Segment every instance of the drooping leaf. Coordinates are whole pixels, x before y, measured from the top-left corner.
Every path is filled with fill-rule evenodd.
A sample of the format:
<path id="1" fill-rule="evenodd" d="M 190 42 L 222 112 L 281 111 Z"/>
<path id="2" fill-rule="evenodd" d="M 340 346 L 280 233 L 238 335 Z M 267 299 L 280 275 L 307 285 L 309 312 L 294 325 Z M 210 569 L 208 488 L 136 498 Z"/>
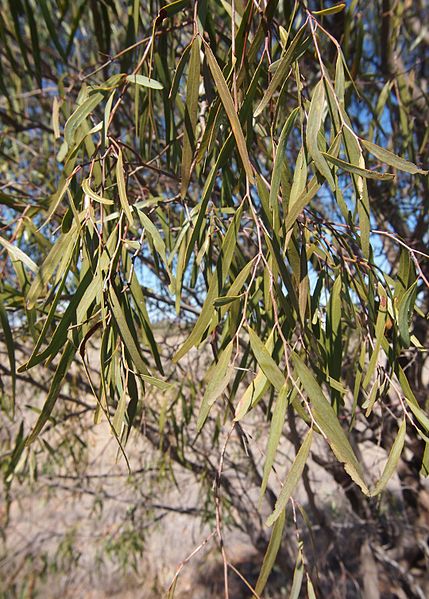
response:
<path id="1" fill-rule="evenodd" d="M 183 199 L 186 194 L 190 179 L 192 162 L 195 150 L 196 134 L 196 129 L 198 114 L 198 102 L 200 78 L 200 39 L 197 35 L 193 40 L 191 49 L 188 78 L 185 107 L 184 132 L 184 139 L 182 152 L 181 185 L 181 195 Z"/>
<path id="2" fill-rule="evenodd" d="M 285 382 L 285 377 L 279 367 L 268 352 L 265 346 L 256 333 L 248 326 L 248 329 L 251 347 L 257 361 L 261 369 L 264 373 L 268 380 L 274 387 L 278 391 L 280 392 Z"/>
<path id="3" fill-rule="evenodd" d="M 117 183 L 120 202 L 123 210 L 126 216 L 130 226 L 133 226 L 133 218 L 127 196 L 125 179 L 124 175 L 124 171 L 122 151 L 119 148 L 118 152 L 118 156 L 116 164 L 116 177 Z"/>
<path id="4" fill-rule="evenodd" d="M 16 389 L 16 370 L 15 349 L 14 336 L 11 329 L 5 307 L 2 299 L 0 295 L 0 324 L 3 330 L 4 339 L 6 346 L 8 355 L 10 371 L 10 375 L 12 383 L 12 413 L 14 413 Z"/>
<path id="5" fill-rule="evenodd" d="M 299 544 L 297 557 L 293 575 L 291 593 L 290 591 L 289 599 L 299 599 L 300 594 L 303 580 L 304 572 L 304 566 L 302 550 L 302 540 Z"/>
<path id="6" fill-rule="evenodd" d="M 410 325 L 410 321 L 412 314 L 412 309 L 413 301 L 415 301 L 417 280 L 415 281 L 404 294 L 401 298 L 398 308 L 398 323 L 401 342 L 405 348 L 410 347 L 410 335 L 409 331 Z"/>
<path id="7" fill-rule="evenodd" d="M 306 27 L 304 24 L 300 29 L 295 36 L 278 65 L 274 75 L 261 101 L 255 111 L 254 116 L 256 117 L 260 115 L 276 91 L 284 82 L 287 76 L 292 63 L 295 60 L 306 50 L 309 41 L 308 38 L 303 40 Z"/>
<path id="8" fill-rule="evenodd" d="M 313 429 L 310 429 L 307 434 L 297 454 L 290 470 L 287 476 L 277 500 L 274 511 L 269 517 L 266 522 L 267 526 L 272 526 L 284 511 L 288 502 L 301 478 L 305 466 L 307 461 L 311 446 L 313 434 Z"/>
<path id="9" fill-rule="evenodd" d="M 63 382 L 65 376 L 68 370 L 75 353 L 76 349 L 71 341 L 67 341 L 64 351 L 59 362 L 51 383 L 49 391 L 41 412 L 39 417 L 31 432 L 28 436 L 25 443 L 27 446 L 33 443 L 36 439 L 49 419 L 59 395 Z"/>
<path id="10" fill-rule="evenodd" d="M 276 560 L 277 555 L 281 545 L 283 531 L 285 524 L 285 511 L 283 510 L 276 521 L 272 530 L 270 539 L 263 561 L 255 588 L 256 594 L 261 595 L 265 587 Z"/>
<path id="11" fill-rule="evenodd" d="M 404 446 L 406 431 L 406 419 L 404 418 L 400 426 L 386 463 L 382 474 L 374 489 L 370 493 L 371 496 L 377 496 L 385 488 L 388 482 L 397 469 L 398 463 Z"/>
<path id="12" fill-rule="evenodd" d="M 364 477 L 361 465 L 360 465 L 331 405 L 325 397 L 323 392 L 310 370 L 296 353 L 292 353 L 292 357 L 293 363 L 299 379 L 312 404 L 311 408 L 314 419 L 326 438 L 337 459 L 344 463 L 345 469 L 351 477 L 366 495 L 369 493 Z"/>
<path id="13" fill-rule="evenodd" d="M 286 142 L 294 124 L 300 108 L 295 108 L 288 117 L 282 130 L 277 148 L 273 171 L 271 180 L 270 199 L 270 205 L 272 209 L 277 203 L 277 197 L 279 192 L 281 179 L 281 175 L 283 164 L 286 160 L 285 149 Z"/>
<path id="14" fill-rule="evenodd" d="M 209 45 L 205 44 L 205 52 L 208 64 L 219 93 L 219 95 L 230 123 L 237 145 L 237 146 L 247 177 L 252 184 L 254 180 L 253 169 L 250 161 L 248 152 L 246 142 L 232 97 L 221 70 Z"/>
<path id="15" fill-rule="evenodd" d="M 64 129 L 64 140 L 68 148 L 71 148 L 73 145 L 75 133 L 77 129 L 100 103 L 104 97 L 104 93 L 97 92 L 90 95 L 73 113 L 66 122 Z"/>
<path id="16" fill-rule="evenodd" d="M 317 169 L 325 178 L 329 184 L 332 190 L 335 190 L 335 183 L 330 169 L 325 158 L 319 148 L 318 143 L 318 136 L 323 120 L 325 101 L 325 85 L 322 78 L 317 84 L 314 90 L 308 115 L 307 130 L 306 136 L 308 152 L 312 158 Z"/>
<path id="17" fill-rule="evenodd" d="M 234 253 L 237 236 L 237 232 L 241 216 L 241 209 L 236 213 L 232 222 L 225 236 L 222 246 L 222 255 L 218 262 L 216 271 L 212 276 L 207 293 L 204 304 L 197 320 L 189 336 L 173 357 L 173 361 L 179 361 L 192 347 L 200 342 L 215 313 L 214 301 L 219 294 L 219 280 L 222 286 L 228 273 Z"/>
<path id="18" fill-rule="evenodd" d="M 278 395 L 272 417 L 272 420 L 265 455 L 265 460 L 263 472 L 263 477 L 260 492 L 260 499 L 266 491 L 269 475 L 274 462 L 275 457 L 280 439 L 284 424 L 288 402 L 288 387 L 285 383 Z"/>
<path id="19" fill-rule="evenodd" d="M 82 182 L 82 189 L 86 195 L 97 202 L 101 204 L 108 205 L 112 205 L 114 204 L 113 200 L 108 199 L 101 196 L 93 191 L 90 186 L 89 181 L 88 179 L 84 179 Z"/>
<path id="20" fill-rule="evenodd" d="M 197 423 L 197 431 L 201 430 L 212 406 L 225 390 L 228 384 L 232 374 L 232 369 L 230 362 L 234 343 L 232 340 L 222 352 L 216 364 L 209 371 L 207 377 L 207 386 L 203 398 Z"/>

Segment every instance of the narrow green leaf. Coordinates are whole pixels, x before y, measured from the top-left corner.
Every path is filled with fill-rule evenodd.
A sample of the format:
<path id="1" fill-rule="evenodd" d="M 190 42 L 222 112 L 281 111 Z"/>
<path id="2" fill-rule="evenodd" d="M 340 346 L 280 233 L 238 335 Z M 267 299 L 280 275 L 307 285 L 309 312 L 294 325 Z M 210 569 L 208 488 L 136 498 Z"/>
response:
<path id="1" fill-rule="evenodd" d="M 206 419 L 212 406 L 225 390 L 231 377 L 233 370 L 230 364 L 230 362 L 234 343 L 232 340 L 220 355 L 217 363 L 211 368 L 210 368 L 206 378 L 208 382 L 203 398 L 197 422 L 197 431 L 200 431 L 205 422 Z"/>
<path id="2" fill-rule="evenodd" d="M 288 218 L 294 204 L 298 201 L 302 194 L 304 193 L 307 179 L 307 164 L 305 154 L 305 150 L 303 146 L 301 146 L 296 161 L 290 193 L 288 207 Z"/>
<path id="3" fill-rule="evenodd" d="M 162 90 L 164 86 L 158 81 L 152 78 L 147 77 L 142 75 L 133 74 L 127 76 L 126 79 L 127 82 L 139 85 L 145 87 L 157 90 Z"/>
<path id="4" fill-rule="evenodd" d="M 113 200 L 108 199 L 101 196 L 95 193 L 91 188 L 89 184 L 89 179 L 84 179 L 82 182 L 82 189 L 85 194 L 86 195 L 99 203 L 106 205 L 112 205 L 114 204 Z"/>
<path id="5" fill-rule="evenodd" d="M 169 267 L 169 263 L 167 258 L 165 242 L 164 241 L 156 226 L 142 210 L 137 209 L 140 221 L 146 231 L 150 236 L 152 240 L 154 246 L 156 250 L 160 256 L 164 264 L 164 266 L 170 279 L 170 286 L 174 285 L 174 279 Z"/>
<path id="6" fill-rule="evenodd" d="M 47 224 L 53 216 L 59 205 L 64 196 L 67 192 L 70 186 L 71 182 L 71 178 L 67 177 L 65 178 L 63 177 L 60 181 L 60 185 L 56 193 L 53 194 L 51 201 L 49 210 L 44 223 L 41 228 Z"/>
<path id="7" fill-rule="evenodd" d="M 285 524 L 285 511 L 282 511 L 273 528 L 267 550 L 265 554 L 256 585 L 255 590 L 258 595 L 262 594 L 274 565 L 281 544 L 283 531 Z"/>
<path id="8" fill-rule="evenodd" d="M 346 3 L 340 3 L 340 4 L 327 8 L 321 10 L 313 11 L 312 14 L 318 16 L 325 16 L 335 14 L 344 10 Z"/>
<path id="9" fill-rule="evenodd" d="M 429 434 L 429 419 L 425 412 L 419 407 L 417 403 L 415 403 L 407 397 L 406 398 L 407 403 L 413 414 L 418 421 Z"/>
<path id="10" fill-rule="evenodd" d="M 216 271 L 212 276 L 203 307 L 197 320 L 189 336 L 173 357 L 173 361 L 176 362 L 182 358 L 194 345 L 198 345 L 202 338 L 213 317 L 216 313 L 213 303 L 215 299 L 219 294 L 219 286 L 223 286 L 224 282 L 229 271 L 234 252 L 236 248 L 237 233 L 240 221 L 242 211 L 238 210 L 225 236 L 222 246 L 221 256 L 218 261 Z"/>
<path id="11" fill-rule="evenodd" d="M 59 264 L 70 252 L 70 248 L 74 247 L 77 240 L 76 230 L 77 226 L 73 225 L 71 229 L 60 237 L 52 247 L 32 282 L 26 298 L 28 309 L 32 309 L 48 283 Z"/>
<path id="12" fill-rule="evenodd" d="M 291 113 L 287 119 L 281 133 L 277 147 L 273 170 L 271 181 L 270 196 L 269 202 L 272 210 L 275 205 L 277 205 L 281 179 L 281 175 L 285 160 L 287 160 L 285 153 L 286 142 L 294 124 L 299 111 L 299 107 L 296 107 Z"/>
<path id="13" fill-rule="evenodd" d="M 10 459 L 8 461 L 7 468 L 5 472 L 4 477 L 5 482 L 9 483 L 11 480 L 14 472 L 21 459 L 22 454 L 25 448 L 24 427 L 24 421 L 22 420 L 14 443 L 14 447 L 11 453 Z"/>
<path id="14" fill-rule="evenodd" d="M 114 98 L 116 92 L 117 91 L 113 90 L 110 95 L 105 105 L 103 120 L 103 144 L 104 148 L 108 148 L 108 134 L 109 124 L 112 106 Z"/>
<path id="15" fill-rule="evenodd" d="M 82 299 L 88 300 L 89 296 L 88 289 L 93 278 L 91 270 L 87 270 L 83 276 L 65 311 L 61 314 L 61 318 L 46 348 L 39 354 L 36 353 L 46 339 L 44 334 L 46 331 L 46 323 L 42 330 L 43 334 L 39 338 L 29 360 L 23 365 L 18 368 L 18 372 L 24 371 L 40 363 L 44 360 L 56 356 L 64 345 L 64 341 L 67 337 L 69 327 L 73 322 L 76 316 L 76 311 Z M 48 320 L 54 317 L 54 311 L 51 309 L 48 316 Z M 57 306 L 57 295 L 53 307 Z"/>
<path id="16" fill-rule="evenodd" d="M 284 375 L 267 350 L 265 346 L 254 331 L 249 326 L 248 329 L 251 347 L 259 366 L 264 373 L 270 383 L 273 385 L 276 390 L 280 392 L 285 382 L 285 377 Z"/>
<path id="17" fill-rule="evenodd" d="M 60 103 L 57 96 L 54 96 L 52 110 L 51 124 L 54 131 L 54 135 L 55 139 L 59 139 L 61 135 L 60 132 L 59 115 L 59 111 Z"/>
<path id="18" fill-rule="evenodd" d="M 193 41 L 187 45 L 181 54 L 180 58 L 175 70 L 169 94 L 169 99 L 173 102 L 175 101 L 181 78 L 183 74 L 187 59 L 193 45 Z"/>
<path id="19" fill-rule="evenodd" d="M 299 599 L 301 589 L 303 580 L 304 570 L 304 566 L 302 550 L 302 540 L 299 544 L 299 547 L 293 576 L 291 592 L 288 599 Z"/>
<path id="20" fill-rule="evenodd" d="M 303 25 L 297 33 L 282 58 L 281 58 L 274 75 L 261 101 L 255 111 L 254 116 L 256 117 L 260 115 L 280 85 L 283 85 L 288 75 L 288 72 L 293 61 L 299 58 L 300 52 L 304 52 L 307 46 L 307 38 L 302 45 L 301 41 L 307 25 Z"/>
<path id="21" fill-rule="evenodd" d="M 34 442 L 49 419 L 56 402 L 62 386 L 64 377 L 68 371 L 76 350 L 72 342 L 67 340 L 66 346 L 57 367 L 46 399 L 38 419 L 27 439 L 25 444 L 27 446 Z"/>
<path id="22" fill-rule="evenodd" d="M 415 300 L 417 282 L 416 280 L 403 295 L 400 300 L 398 308 L 398 324 L 401 342 L 406 349 L 410 346 L 410 322 L 412 315 L 412 306 Z"/>
<path id="23" fill-rule="evenodd" d="M 355 188 L 357 205 L 359 218 L 360 232 L 360 241 L 364 257 L 368 259 L 370 252 L 370 206 L 366 178 L 352 173 L 353 183 Z M 342 116 L 348 126 L 343 129 L 343 140 L 348 160 L 351 164 L 360 168 L 365 168 L 365 163 L 361 147 L 356 137 L 350 129 L 350 122 L 345 112 L 342 110 Z"/>
<path id="24" fill-rule="evenodd" d="M 305 186 L 305 182 L 307 171 L 304 149 L 302 147 L 301 149 L 303 153 L 301 167 L 303 172 L 297 175 L 300 179 L 296 184 L 297 191 L 304 184 L 304 188 L 298 198 L 292 197 L 292 189 L 291 192 L 288 214 L 287 214 L 285 226 L 287 232 L 291 229 L 302 211 L 317 194 L 321 187 L 321 183 L 319 183 L 316 176 L 311 179 L 309 183 Z M 331 155 L 337 152 L 341 140 L 341 136 L 337 135 L 330 146 L 329 151 Z M 294 190 L 295 175 L 294 176 L 294 182 L 292 187 Z"/>
<path id="25" fill-rule="evenodd" d="M 91 95 L 74 111 L 65 124 L 64 133 L 64 141 L 69 149 L 73 146 L 74 136 L 77 129 L 85 120 L 104 98 L 104 94 L 100 92 L 96 92 Z"/>
<path id="26" fill-rule="evenodd" d="M 183 146 L 182 153 L 181 180 L 181 197 L 184 198 L 186 194 L 190 180 L 192 163 L 195 150 L 196 133 L 196 129 L 198 117 L 198 104 L 200 77 L 200 39 L 198 36 L 193 39 L 190 58 L 185 107 L 185 125 Z"/>
<path id="27" fill-rule="evenodd" d="M 269 385 L 270 383 L 262 370 L 259 370 L 254 379 L 249 385 L 241 397 L 235 409 L 235 421 L 239 421 L 246 415 L 250 408 L 256 404 Z"/>
<path id="28" fill-rule="evenodd" d="M 215 299 L 213 303 L 215 307 L 222 307 L 230 304 L 240 299 L 241 296 L 222 296 L 224 297 L 219 297 Z"/>
<path id="29" fill-rule="evenodd" d="M 308 576 L 307 581 L 307 591 L 308 599 L 317 599 L 314 588 L 313 583 L 312 583 L 310 578 Z"/>
<path id="30" fill-rule="evenodd" d="M 208 44 L 205 44 L 205 51 L 208 64 L 219 93 L 223 105 L 231 126 L 237 145 L 237 146 L 247 177 L 252 184 L 254 180 L 253 169 L 249 157 L 246 143 L 239 119 L 235 109 L 233 100 L 219 65 Z"/>
<path id="31" fill-rule="evenodd" d="M 392 475 L 396 472 L 399 460 L 404 446 L 406 431 L 406 419 L 404 418 L 400 427 L 397 435 L 393 444 L 386 463 L 382 474 L 374 489 L 370 493 L 371 496 L 376 496 L 385 488 Z"/>
<path id="32" fill-rule="evenodd" d="M 32 259 L 28 256 L 19 248 L 12 244 L 4 238 L 0 237 L 0 245 L 3 245 L 12 260 L 16 261 L 20 261 L 24 264 L 33 272 L 37 274 L 39 269 Z"/>
<path id="33" fill-rule="evenodd" d="M 42 87 L 41 60 L 40 45 L 34 9 L 30 4 L 29 0 L 24 0 L 24 6 L 27 18 L 29 23 L 31 40 L 31 54 L 33 58 L 34 62 L 35 70 L 36 77 L 40 87 Z M 12 0 L 13 4 L 14 0 Z"/>
<path id="34" fill-rule="evenodd" d="M 399 170 L 413 174 L 420 174 L 427 175 L 429 171 L 427 170 L 423 170 L 413 163 L 392 153 L 392 152 L 366 140 L 361 139 L 362 145 L 372 154 L 382 162 Z"/>
<path id="35" fill-rule="evenodd" d="M 127 398 L 125 389 L 122 389 L 115 413 L 112 420 L 112 427 L 114 431 L 118 437 L 121 435 L 124 419 L 126 404 L 126 398 Z"/>
<path id="36" fill-rule="evenodd" d="M 364 493 L 368 495 L 369 491 L 364 481 L 363 472 L 361 467 L 332 407 L 325 397 L 322 390 L 309 369 L 297 354 L 293 353 L 292 358 L 298 377 L 312 404 L 312 414 L 318 426 L 327 439 L 330 446 L 338 460 L 344 463 L 345 469 L 351 477 L 360 487 Z"/>
<path id="37" fill-rule="evenodd" d="M 283 428 L 288 402 L 288 386 L 284 384 L 277 398 L 272 417 L 264 464 L 263 475 L 260 492 L 260 499 L 262 499 L 267 487 L 269 477 L 274 461 Z"/>
<path id="38" fill-rule="evenodd" d="M 258 372 L 241 397 L 235 409 L 235 421 L 241 420 L 246 414 L 251 407 L 255 406 L 269 385 L 270 384 L 266 376 L 259 366 Z M 265 349 L 270 356 L 274 348 L 274 330 L 272 330 L 265 344 Z"/>
<path id="39" fill-rule="evenodd" d="M 370 359 L 367 370 L 362 386 L 365 389 L 368 385 L 374 373 L 378 360 L 378 358 L 384 335 L 385 326 L 387 315 L 387 295 L 380 285 L 379 289 L 380 301 L 379 311 L 378 311 L 375 329 L 375 339 L 376 341 L 373 352 Z"/>
<path id="40" fill-rule="evenodd" d="M 317 169 L 325 178 L 333 191 L 335 188 L 335 183 L 329 167 L 318 146 L 318 137 L 322 123 L 325 104 L 325 86 L 322 78 L 315 87 L 311 101 L 308 117 L 306 137 L 307 141 L 307 146 L 309 153 L 312 158 Z"/>
<path id="41" fill-rule="evenodd" d="M 345 86 L 345 77 L 343 59 L 342 53 L 338 53 L 336 62 L 335 81 L 335 93 L 337 96 L 340 103 L 344 106 Z"/>
<path id="42" fill-rule="evenodd" d="M 131 227 L 134 223 L 132 215 L 130 206 L 128 202 L 124 173 L 123 160 L 122 152 L 119 148 L 118 155 L 116 165 L 116 177 L 117 183 L 120 202 L 123 210 Z"/>
<path id="43" fill-rule="evenodd" d="M 0 296 L 0 323 L 3 330 L 4 338 L 7 350 L 9 362 L 10 369 L 10 373 L 12 384 L 12 413 L 14 413 L 15 402 L 16 386 L 16 369 L 15 350 L 15 346 L 12 332 L 9 323 L 6 310 L 3 301 Z"/>
<path id="44" fill-rule="evenodd" d="M 313 436 L 313 429 L 310 428 L 297 454 L 283 486 L 279 496 L 276 502 L 274 511 L 269 517 L 266 522 L 266 526 L 271 526 L 280 516 L 285 510 L 286 506 L 296 487 L 301 477 L 309 455 Z"/>
<path id="45" fill-rule="evenodd" d="M 356 166 L 333 156 L 327 153 L 323 152 L 321 153 L 328 161 L 332 163 L 336 166 L 344 170 L 355 174 L 363 177 L 377 180 L 386 181 L 394 179 L 395 175 L 392 173 L 382 173 L 375 171 L 370 170 Z"/>
<path id="46" fill-rule="evenodd" d="M 147 375 L 150 374 L 146 365 L 142 357 L 140 349 L 128 325 L 127 320 L 124 314 L 116 292 L 112 286 L 109 287 L 109 295 L 113 316 L 118 327 L 120 335 L 123 341 L 124 345 L 130 356 L 139 374 L 143 374 Z"/>
<path id="47" fill-rule="evenodd" d="M 190 5 L 190 0 L 177 0 L 164 6 L 160 9 L 159 17 L 164 18 L 173 16 L 183 10 Z"/>
<path id="48" fill-rule="evenodd" d="M 67 63 L 67 57 L 65 52 L 60 41 L 58 34 L 58 25 L 56 25 L 52 19 L 51 12 L 52 6 L 51 4 L 47 4 L 46 0 L 38 0 L 39 5 L 49 33 L 49 36 L 58 52 L 63 60 Z"/>

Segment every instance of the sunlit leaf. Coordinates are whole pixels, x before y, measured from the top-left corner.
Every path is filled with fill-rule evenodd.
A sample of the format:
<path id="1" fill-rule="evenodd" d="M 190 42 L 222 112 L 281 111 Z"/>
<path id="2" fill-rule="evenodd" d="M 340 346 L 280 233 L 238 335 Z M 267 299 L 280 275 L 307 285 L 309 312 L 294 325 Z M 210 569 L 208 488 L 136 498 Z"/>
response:
<path id="1" fill-rule="evenodd" d="M 365 494 L 369 493 L 368 489 L 365 482 L 362 469 L 344 432 L 332 407 L 325 397 L 322 390 L 310 370 L 296 353 L 291 356 L 300 381 L 305 391 L 308 395 L 312 403 L 311 409 L 315 420 L 317 424 L 327 439 L 337 459 L 344 463 L 344 467 L 353 480 L 357 483 Z"/>
<path id="2" fill-rule="evenodd" d="M 143 75 L 133 74 L 126 77 L 126 82 L 139 85 L 143 87 L 149 88 L 157 90 L 162 90 L 164 86 L 160 82 L 154 79 L 147 77 Z"/>
<path id="3" fill-rule="evenodd" d="M 361 142 L 366 149 L 382 162 L 399 170 L 413 174 L 420 174 L 427 175 L 429 171 L 421 169 L 413 163 L 403 158 L 396 155 L 390 151 L 366 140 L 362 139 Z"/>

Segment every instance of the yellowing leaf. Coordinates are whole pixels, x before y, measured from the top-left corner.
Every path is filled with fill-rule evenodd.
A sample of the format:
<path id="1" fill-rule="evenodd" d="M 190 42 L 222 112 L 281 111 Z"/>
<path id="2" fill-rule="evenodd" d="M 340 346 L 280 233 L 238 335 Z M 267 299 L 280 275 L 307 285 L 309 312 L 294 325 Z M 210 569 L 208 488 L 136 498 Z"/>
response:
<path id="1" fill-rule="evenodd" d="M 95 193 L 91 188 L 89 184 L 89 179 L 84 179 L 82 182 L 82 189 L 87 196 L 96 201 L 99 203 L 106 205 L 112 205 L 114 202 Z"/>
<path id="2" fill-rule="evenodd" d="M 312 14 L 316 16 L 325 16 L 335 14 L 340 12 L 345 9 L 346 4 L 345 3 L 341 3 L 339 4 L 331 7 L 316 11 L 313 11 Z"/>
<path id="3" fill-rule="evenodd" d="M 5 239 L 0 236 L 0 244 L 5 248 L 12 260 L 16 261 L 16 260 L 20 261 L 24 264 L 33 272 L 37 274 L 39 269 L 32 259 L 19 248 L 14 245 Z"/>

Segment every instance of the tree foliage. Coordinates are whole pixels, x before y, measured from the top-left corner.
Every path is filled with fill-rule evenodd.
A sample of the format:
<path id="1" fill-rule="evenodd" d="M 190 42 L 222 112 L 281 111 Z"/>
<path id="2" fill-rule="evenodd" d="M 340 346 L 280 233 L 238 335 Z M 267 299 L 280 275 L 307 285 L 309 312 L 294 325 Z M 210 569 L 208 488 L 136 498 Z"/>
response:
<path id="1" fill-rule="evenodd" d="M 173 3 L 126 1 L 8 0 L 0 10 L 1 154 L 0 321 L 8 357 L 9 382 L 2 394 L 2 417 L 23 425 L 7 440 L 1 457 L 6 488 L 13 486 L 16 467 L 22 472 L 46 450 L 45 434 L 56 427 L 71 435 L 66 421 L 76 408 L 59 398 L 70 370 L 83 367 L 82 385 L 90 385 L 95 422 L 107 420 L 125 461 L 133 430 L 139 431 L 166 458 L 193 472 L 207 495 L 217 537 L 222 547 L 222 513 L 226 512 L 249 531 L 257 520 L 232 480 L 222 474 L 224 459 L 250 485 L 260 486 L 261 515 L 273 532 L 253 596 L 261 596 L 280 545 L 286 508 L 311 456 L 342 485 L 356 512 L 362 516 L 396 471 L 415 480 L 414 498 L 429 467 L 428 436 L 424 374 L 428 336 L 428 150 L 427 92 L 428 46 L 425 3 L 354 0 L 338 4 L 279 0 L 177 0 Z M 49 387 L 36 420 L 29 420 L 15 388 L 18 379 L 42 367 L 51 369 Z M 360 444 L 363 440 L 386 449 L 386 462 L 379 473 L 367 468 Z M 274 470 L 282 437 L 292 440 L 296 452 L 285 472 Z M 321 459 L 317 438 L 330 447 L 330 457 Z M 239 458 L 228 451 L 234 437 L 242 447 Z M 23 364 L 15 355 L 24 343 L 30 351 Z M 302 551 L 300 547 L 294 579 L 302 578 Z M 196 359 L 202 370 L 196 373 L 187 366 Z M 308 574 L 308 596 L 316 581 Z M 264 461 L 254 457 L 262 446 Z M 277 475 L 284 485 L 275 492 Z"/>

